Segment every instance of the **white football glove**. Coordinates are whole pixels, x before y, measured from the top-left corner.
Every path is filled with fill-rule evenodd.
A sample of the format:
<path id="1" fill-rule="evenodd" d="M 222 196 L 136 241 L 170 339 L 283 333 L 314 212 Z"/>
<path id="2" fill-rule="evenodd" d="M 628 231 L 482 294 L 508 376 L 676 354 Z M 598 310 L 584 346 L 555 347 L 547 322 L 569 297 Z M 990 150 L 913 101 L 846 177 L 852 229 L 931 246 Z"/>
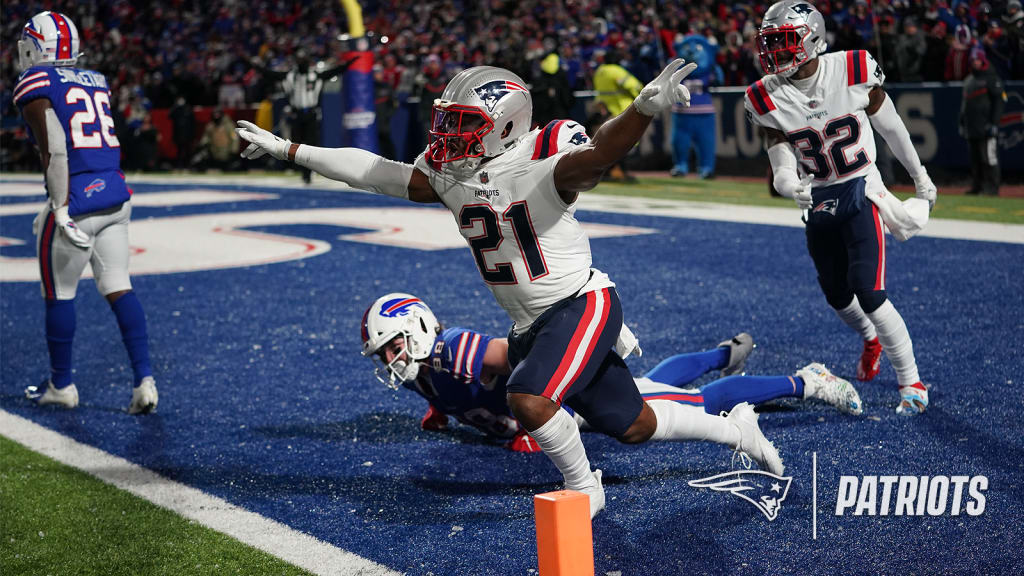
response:
<path id="1" fill-rule="evenodd" d="M 800 181 L 797 189 L 793 191 L 792 197 L 798 206 L 804 210 L 808 210 L 813 207 L 812 190 L 811 183 L 813 179 L 812 175 L 809 174 L 802 177 Z"/>
<path id="2" fill-rule="evenodd" d="M 68 211 L 68 206 L 64 205 L 54 210 L 54 217 L 57 225 L 61 231 L 73 245 L 84 249 L 90 247 L 91 243 L 90 237 L 79 229 L 75 223 L 70 217 Z"/>
<path id="3" fill-rule="evenodd" d="M 921 173 L 914 179 L 915 189 L 915 197 L 929 202 L 929 209 L 933 208 L 937 198 L 937 189 L 930 178 L 926 171 L 922 169 Z"/>
<path id="4" fill-rule="evenodd" d="M 685 64 L 685 59 L 678 58 L 673 61 L 652 81 L 644 87 L 634 101 L 634 106 L 639 113 L 648 116 L 653 116 L 670 108 L 677 103 L 687 107 L 690 103 L 690 94 L 687 88 L 680 83 L 698 67 L 696 63 Z"/>
<path id="5" fill-rule="evenodd" d="M 250 143 L 241 154 L 241 158 L 252 159 L 258 159 L 267 153 L 279 160 L 286 160 L 291 141 L 283 139 L 263 129 L 248 121 L 240 120 L 237 124 L 236 132 L 241 139 Z"/>

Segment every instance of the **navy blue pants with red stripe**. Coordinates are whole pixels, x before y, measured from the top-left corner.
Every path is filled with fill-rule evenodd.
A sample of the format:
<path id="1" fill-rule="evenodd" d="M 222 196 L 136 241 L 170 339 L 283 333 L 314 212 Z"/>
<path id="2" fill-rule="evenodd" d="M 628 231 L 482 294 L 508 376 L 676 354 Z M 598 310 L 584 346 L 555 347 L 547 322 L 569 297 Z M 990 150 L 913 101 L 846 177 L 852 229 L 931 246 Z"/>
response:
<path id="1" fill-rule="evenodd" d="M 806 234 L 808 250 L 817 270 L 819 284 L 832 308 L 841 309 L 849 305 L 855 294 L 866 312 L 872 312 L 885 301 L 885 243 L 884 230 L 876 205 L 865 197 L 863 177 L 836 185 L 816 188 L 812 191 L 813 206 L 807 217 Z"/>
<path id="2" fill-rule="evenodd" d="M 548 398 L 560 405 L 564 403 L 582 416 L 594 429 L 614 437 L 622 436 L 639 415 L 643 407 L 643 401 L 625 361 L 613 350 L 622 325 L 621 304 L 614 288 L 605 288 L 559 302 L 546 311 L 523 334 L 510 333 L 508 357 L 513 371 L 507 383 L 507 392 L 530 394 Z"/>

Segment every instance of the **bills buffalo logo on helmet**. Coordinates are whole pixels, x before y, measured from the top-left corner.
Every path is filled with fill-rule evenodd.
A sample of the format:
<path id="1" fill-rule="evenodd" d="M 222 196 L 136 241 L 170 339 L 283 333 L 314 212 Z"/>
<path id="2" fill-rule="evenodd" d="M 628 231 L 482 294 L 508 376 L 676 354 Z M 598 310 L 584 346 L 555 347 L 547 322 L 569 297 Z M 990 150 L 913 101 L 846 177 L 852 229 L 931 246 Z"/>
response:
<path id="1" fill-rule="evenodd" d="M 777 476 L 768 472 L 757 470 L 741 470 L 721 474 L 688 482 L 691 487 L 700 488 L 709 488 L 715 491 L 729 492 L 751 503 L 761 511 L 769 521 L 773 521 L 777 516 L 788 493 L 792 478 Z"/>
<path id="2" fill-rule="evenodd" d="M 397 298 L 399 299 L 390 300 L 386 302 L 381 306 L 380 315 L 386 317 L 393 317 L 404 316 L 410 313 L 412 308 L 417 307 L 422 308 L 426 308 L 420 299 L 416 298 Z"/>
<path id="3" fill-rule="evenodd" d="M 494 80 L 473 89 L 477 96 L 483 101 L 489 112 L 493 112 L 499 100 L 509 93 L 515 91 L 526 91 L 528 90 L 516 82 L 505 80 Z"/>

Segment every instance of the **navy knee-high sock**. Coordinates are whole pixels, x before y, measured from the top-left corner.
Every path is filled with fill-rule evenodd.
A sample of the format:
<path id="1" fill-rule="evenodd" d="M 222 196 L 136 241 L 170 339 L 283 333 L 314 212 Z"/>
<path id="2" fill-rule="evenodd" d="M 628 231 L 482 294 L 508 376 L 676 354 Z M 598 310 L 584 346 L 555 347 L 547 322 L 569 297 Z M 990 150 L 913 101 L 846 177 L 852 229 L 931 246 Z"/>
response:
<path id="1" fill-rule="evenodd" d="M 680 387 L 693 381 L 712 370 L 724 368 L 729 361 L 729 348 L 720 347 L 715 349 L 700 352 L 675 355 L 665 359 L 644 375 L 653 381 L 673 386 Z"/>
<path id="2" fill-rule="evenodd" d="M 46 300 L 46 336 L 49 353 L 51 374 L 50 380 L 56 388 L 63 388 L 72 383 L 72 347 L 76 324 L 76 317 L 74 305 L 74 300 Z"/>
<path id="3" fill-rule="evenodd" d="M 141 304 L 133 291 L 128 291 L 110 306 L 116 317 L 122 336 L 123 342 L 130 358 L 134 375 L 134 382 L 137 387 L 144 377 L 152 375 L 149 356 L 147 327 L 145 315 Z"/>
<path id="4" fill-rule="evenodd" d="M 803 397 L 804 385 L 802 378 L 795 376 L 745 376 L 735 375 L 713 381 L 701 389 L 705 403 L 705 411 L 711 414 L 719 414 L 724 411 L 729 411 L 739 403 L 746 402 L 757 404 L 781 397 Z"/>

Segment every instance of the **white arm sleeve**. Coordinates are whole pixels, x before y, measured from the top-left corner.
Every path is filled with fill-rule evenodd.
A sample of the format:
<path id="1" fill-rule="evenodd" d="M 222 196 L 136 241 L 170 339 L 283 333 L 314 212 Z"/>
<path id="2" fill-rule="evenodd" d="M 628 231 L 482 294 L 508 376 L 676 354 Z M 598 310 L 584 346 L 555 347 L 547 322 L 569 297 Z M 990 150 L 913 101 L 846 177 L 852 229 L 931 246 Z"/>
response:
<path id="1" fill-rule="evenodd" d="M 344 182 L 354 187 L 381 194 L 405 199 L 409 198 L 408 186 L 414 169 L 412 165 L 396 162 L 358 148 L 328 148 L 300 145 L 295 153 L 294 162 L 329 178 Z"/>
<path id="2" fill-rule="evenodd" d="M 68 199 L 69 189 L 69 175 L 66 134 L 52 107 L 45 110 L 45 121 L 49 162 L 46 170 L 45 179 L 50 202 L 54 210 L 64 206 Z"/>
<path id="3" fill-rule="evenodd" d="M 924 169 L 908 132 L 902 120 L 898 114 L 890 98 L 886 95 L 884 102 L 876 113 L 869 116 L 871 124 L 879 133 L 889 146 L 895 156 L 908 172 L 911 177 L 915 180 L 924 173 Z"/>
<path id="4" fill-rule="evenodd" d="M 800 187 L 800 178 L 797 171 L 798 165 L 797 159 L 790 145 L 784 141 L 770 147 L 767 151 L 773 171 L 773 184 L 777 192 L 786 197 L 792 198 L 794 194 Z"/>

